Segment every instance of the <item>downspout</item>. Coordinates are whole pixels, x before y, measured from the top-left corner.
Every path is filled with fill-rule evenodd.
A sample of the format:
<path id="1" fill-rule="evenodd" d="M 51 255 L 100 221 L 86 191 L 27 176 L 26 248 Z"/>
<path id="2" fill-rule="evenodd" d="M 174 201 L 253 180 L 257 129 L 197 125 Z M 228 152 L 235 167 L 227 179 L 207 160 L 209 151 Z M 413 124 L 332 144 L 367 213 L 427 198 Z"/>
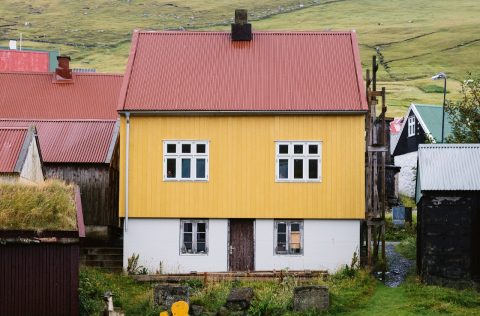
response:
<path id="1" fill-rule="evenodd" d="M 124 227 L 126 233 L 127 231 L 128 225 L 129 203 L 129 149 L 130 127 L 130 114 L 131 113 L 127 112 L 125 113 L 126 117 L 126 152 L 125 173 L 125 218 Z"/>

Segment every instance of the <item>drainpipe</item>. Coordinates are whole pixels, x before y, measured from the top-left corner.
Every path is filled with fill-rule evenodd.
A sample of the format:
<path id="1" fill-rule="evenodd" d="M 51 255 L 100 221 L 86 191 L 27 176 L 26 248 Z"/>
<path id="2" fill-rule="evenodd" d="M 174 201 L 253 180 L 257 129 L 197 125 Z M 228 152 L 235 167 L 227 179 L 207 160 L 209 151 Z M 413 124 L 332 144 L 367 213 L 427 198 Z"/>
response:
<path id="1" fill-rule="evenodd" d="M 125 218 L 124 227 L 126 233 L 127 231 L 128 222 L 129 206 L 129 149 L 130 127 L 130 113 L 126 111 L 126 152 L 125 173 Z"/>

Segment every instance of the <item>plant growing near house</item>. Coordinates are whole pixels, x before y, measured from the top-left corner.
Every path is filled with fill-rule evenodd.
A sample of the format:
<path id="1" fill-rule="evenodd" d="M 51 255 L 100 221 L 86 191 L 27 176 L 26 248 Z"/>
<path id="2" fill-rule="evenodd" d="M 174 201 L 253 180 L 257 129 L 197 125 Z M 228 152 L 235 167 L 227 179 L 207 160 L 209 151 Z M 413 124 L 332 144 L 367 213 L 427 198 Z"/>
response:
<path id="1" fill-rule="evenodd" d="M 452 130 L 452 134 L 447 137 L 446 142 L 451 143 L 480 143 L 480 76 L 476 75 L 468 74 L 466 80 L 464 80 L 461 91 L 463 96 L 459 101 L 452 103 L 449 102 L 445 108 L 446 113 L 448 113 L 451 119 Z"/>
<path id="2" fill-rule="evenodd" d="M 134 252 L 131 257 L 128 258 L 127 271 L 128 274 L 131 275 L 144 275 L 148 274 L 148 270 L 146 267 L 142 266 L 138 266 L 139 253 L 136 256 Z"/>

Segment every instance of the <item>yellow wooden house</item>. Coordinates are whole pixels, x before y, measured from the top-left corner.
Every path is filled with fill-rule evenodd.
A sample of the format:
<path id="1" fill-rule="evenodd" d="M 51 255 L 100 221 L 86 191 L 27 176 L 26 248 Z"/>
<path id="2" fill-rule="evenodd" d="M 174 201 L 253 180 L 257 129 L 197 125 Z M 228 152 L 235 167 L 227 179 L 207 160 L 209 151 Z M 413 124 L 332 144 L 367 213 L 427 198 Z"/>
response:
<path id="1" fill-rule="evenodd" d="M 365 213 L 365 182 L 364 175 L 366 102 L 356 32 L 252 32 L 244 25 L 232 24 L 232 32 L 134 32 L 129 60 L 118 107 L 121 118 L 120 139 L 120 213 L 124 228 L 124 261 L 134 253 L 140 256 L 140 264 L 152 271 L 162 268 L 162 272 L 171 273 L 288 269 L 293 270 L 334 270 L 350 261 L 359 248 L 360 223 Z"/>

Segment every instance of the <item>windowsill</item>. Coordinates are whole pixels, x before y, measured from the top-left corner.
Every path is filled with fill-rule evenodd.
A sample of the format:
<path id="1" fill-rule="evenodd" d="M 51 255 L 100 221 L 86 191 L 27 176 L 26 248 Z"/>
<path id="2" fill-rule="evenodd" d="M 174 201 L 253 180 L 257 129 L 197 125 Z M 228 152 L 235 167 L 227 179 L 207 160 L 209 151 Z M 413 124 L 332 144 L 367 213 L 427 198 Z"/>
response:
<path id="1" fill-rule="evenodd" d="M 278 179 L 275 180 L 276 183 L 322 183 L 322 178 L 315 180 L 302 180 Z"/>
<path id="2" fill-rule="evenodd" d="M 190 253 L 192 254 L 188 253 L 180 253 L 180 256 L 208 256 L 208 253 L 196 253 L 198 254 Z"/>
<path id="3" fill-rule="evenodd" d="M 184 179 L 163 179 L 164 182 L 209 182 L 209 180 L 207 179 L 188 179 L 182 180 Z"/>
<path id="4" fill-rule="evenodd" d="M 279 254 L 275 253 L 274 255 L 276 256 L 287 257 L 304 257 L 304 254 Z"/>

